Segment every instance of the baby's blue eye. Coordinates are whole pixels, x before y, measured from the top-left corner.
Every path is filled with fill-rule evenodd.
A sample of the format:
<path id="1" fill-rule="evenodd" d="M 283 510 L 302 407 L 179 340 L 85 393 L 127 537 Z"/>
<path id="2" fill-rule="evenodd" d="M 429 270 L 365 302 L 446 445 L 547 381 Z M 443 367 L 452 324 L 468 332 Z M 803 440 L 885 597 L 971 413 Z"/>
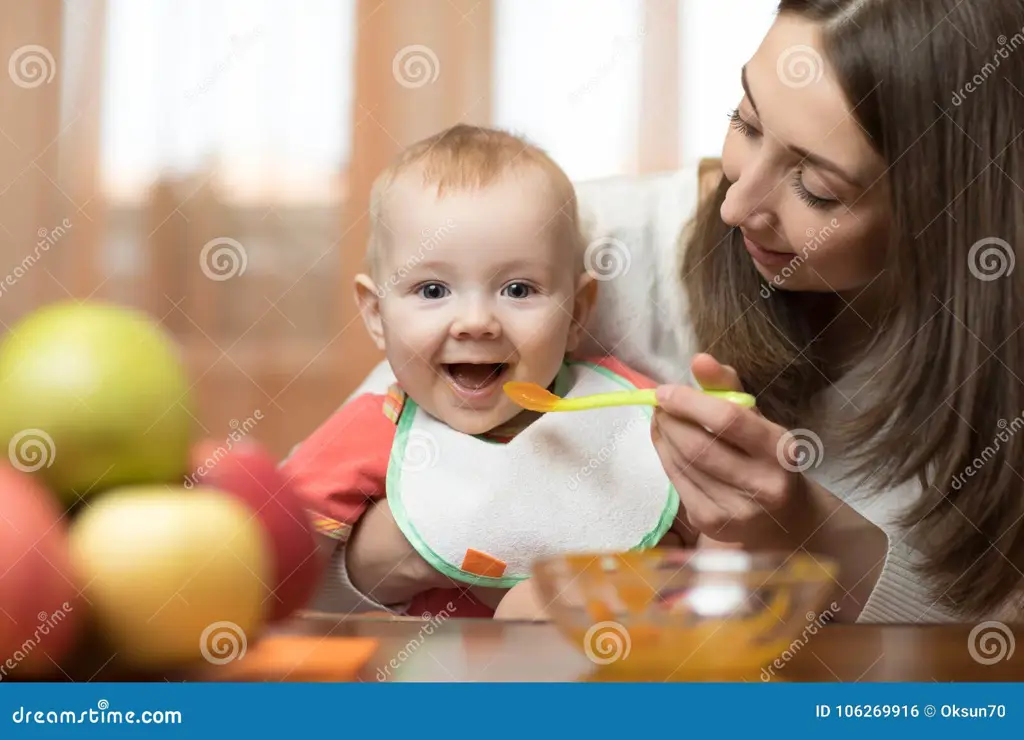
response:
<path id="1" fill-rule="evenodd" d="M 447 287 L 439 283 L 428 283 L 419 287 L 417 292 L 422 298 L 430 300 L 437 300 L 445 297 L 449 294 Z"/>
<path id="2" fill-rule="evenodd" d="M 524 299 L 530 296 L 534 288 L 526 283 L 520 282 L 514 282 L 506 286 L 502 292 L 509 297 L 515 299 Z"/>

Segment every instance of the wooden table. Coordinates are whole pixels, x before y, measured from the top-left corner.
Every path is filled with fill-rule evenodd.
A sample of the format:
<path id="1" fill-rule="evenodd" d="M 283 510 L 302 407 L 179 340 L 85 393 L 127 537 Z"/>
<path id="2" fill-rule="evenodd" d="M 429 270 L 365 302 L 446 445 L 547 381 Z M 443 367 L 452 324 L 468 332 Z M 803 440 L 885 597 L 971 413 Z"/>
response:
<path id="1" fill-rule="evenodd" d="M 259 681 L 468 682 L 564 682 L 622 680 L 620 676 L 606 676 L 551 624 L 468 619 L 426 620 L 306 614 L 249 643 L 243 659 L 155 675 L 131 675 L 118 670 L 114 653 L 95 645 L 88 660 L 61 668 L 65 678 L 75 681 Z M 1024 682 L 1024 647 L 987 666 L 973 658 L 968 644 L 973 626 L 900 626 L 828 625 L 793 643 L 780 667 L 741 675 L 715 676 L 706 673 L 688 677 L 680 671 L 642 677 L 650 681 L 679 680 L 817 682 L 897 681 Z M 1011 633 L 1024 635 L 1024 625 L 1010 625 Z M 685 669 L 689 656 L 681 655 L 676 666 Z"/>
<path id="2" fill-rule="evenodd" d="M 377 649 L 356 678 L 361 681 L 446 682 L 554 682 L 594 680 L 594 665 L 550 624 L 455 619 L 439 622 L 344 618 L 339 615 L 311 615 L 288 624 L 281 632 L 308 640 L 330 641 L 342 637 L 366 637 L 378 640 Z M 828 625 L 806 640 L 773 676 L 754 674 L 733 680 L 833 681 L 1024 681 L 1024 650 L 1013 650 L 1008 658 L 986 666 L 973 658 L 968 647 L 972 626 L 900 626 Z M 1024 634 L 1024 625 L 1010 625 L 1013 634 Z"/>

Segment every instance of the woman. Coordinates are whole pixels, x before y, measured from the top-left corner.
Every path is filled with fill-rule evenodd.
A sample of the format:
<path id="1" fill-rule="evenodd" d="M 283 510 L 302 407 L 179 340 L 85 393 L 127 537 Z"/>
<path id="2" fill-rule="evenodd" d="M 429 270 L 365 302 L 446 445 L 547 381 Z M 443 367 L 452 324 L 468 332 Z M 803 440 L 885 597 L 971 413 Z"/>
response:
<path id="1" fill-rule="evenodd" d="M 695 530 L 712 540 L 736 543 L 746 549 L 801 548 L 830 555 L 841 563 L 842 619 L 924 621 L 1015 612 L 1024 578 L 1024 478 L 1016 469 L 1024 458 L 1024 435 L 1016 436 L 1024 409 L 1024 283 L 1013 262 L 1024 246 L 1024 56 L 1024 4 L 1011 0 L 781 0 L 778 19 L 743 71 L 744 91 L 722 154 L 723 179 L 698 218 L 686 247 L 683 276 L 698 345 L 711 355 L 696 358 L 693 371 L 700 384 L 755 392 L 761 415 L 717 402 L 685 387 L 663 388 L 652 431 L 656 445 Z"/>
<path id="2" fill-rule="evenodd" d="M 840 563 L 838 620 L 913 622 L 1019 614 L 1024 554 L 1024 478 L 1015 468 L 1024 457 L 1024 344 L 1024 277 L 1013 266 L 1024 245 L 1024 49 L 1024 5 L 1018 0 L 781 0 L 777 20 L 743 70 L 744 90 L 723 147 L 721 181 L 684 238 L 683 286 L 689 299 L 695 344 L 705 351 L 693 360 L 693 375 L 703 387 L 745 390 L 758 396 L 758 411 L 742 409 L 684 386 L 661 387 L 651 435 L 700 545 L 824 553 Z M 527 581 L 503 602 L 498 617 L 536 616 L 543 611 Z M 363 540 L 387 529 L 387 507 L 377 507 L 363 519 Z"/>

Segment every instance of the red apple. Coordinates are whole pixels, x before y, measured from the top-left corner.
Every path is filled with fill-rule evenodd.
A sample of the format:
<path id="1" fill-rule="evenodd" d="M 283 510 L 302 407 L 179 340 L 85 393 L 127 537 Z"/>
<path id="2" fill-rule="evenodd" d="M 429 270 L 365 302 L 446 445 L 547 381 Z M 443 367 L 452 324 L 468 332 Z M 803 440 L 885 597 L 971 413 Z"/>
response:
<path id="1" fill-rule="evenodd" d="M 213 441 L 205 440 L 194 447 L 192 458 L 194 472 L 185 486 L 202 485 L 221 490 L 241 499 L 253 510 L 270 537 L 274 563 L 274 580 L 267 610 L 269 622 L 281 621 L 307 605 L 322 574 L 325 564 L 319 554 L 310 519 L 297 494 L 279 470 L 273 457 L 258 443 L 246 440 L 231 444 L 229 450 Z"/>
<path id="2" fill-rule="evenodd" d="M 79 599 L 69 553 L 66 527 L 55 497 L 36 480 L 4 464 L 0 464 L 0 679 L 59 673 L 60 662 L 74 646 L 84 607 Z"/>

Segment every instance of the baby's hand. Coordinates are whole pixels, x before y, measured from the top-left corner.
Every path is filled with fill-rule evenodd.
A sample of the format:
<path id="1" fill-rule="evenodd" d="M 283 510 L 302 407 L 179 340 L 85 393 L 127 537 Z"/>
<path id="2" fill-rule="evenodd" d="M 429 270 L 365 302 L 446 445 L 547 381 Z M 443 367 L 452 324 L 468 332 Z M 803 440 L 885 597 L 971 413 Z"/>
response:
<path id="1" fill-rule="evenodd" d="M 455 582 L 439 572 L 422 558 L 408 541 L 395 522 L 385 498 L 370 506 L 360 519 L 346 548 L 346 565 L 349 578 L 357 590 L 384 605 L 400 604 L 427 590 L 454 586 Z"/>

